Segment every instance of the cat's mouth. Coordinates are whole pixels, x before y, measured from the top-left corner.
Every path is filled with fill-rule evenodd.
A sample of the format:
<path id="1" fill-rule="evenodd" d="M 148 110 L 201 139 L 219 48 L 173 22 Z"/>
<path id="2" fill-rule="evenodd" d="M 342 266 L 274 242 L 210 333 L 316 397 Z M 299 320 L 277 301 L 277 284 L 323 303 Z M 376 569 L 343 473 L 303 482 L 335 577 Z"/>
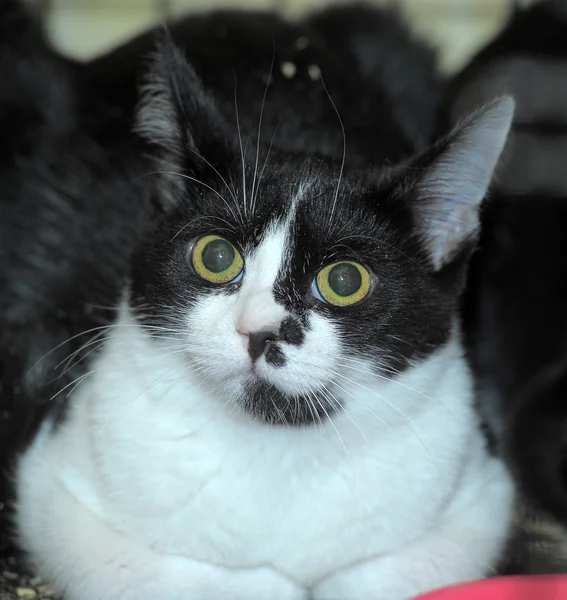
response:
<path id="1" fill-rule="evenodd" d="M 256 419 L 272 425 L 299 426 L 306 426 L 320 423 L 324 420 L 331 417 L 341 409 L 341 405 L 327 389 L 323 389 L 303 394 L 290 394 L 283 392 L 259 374 L 253 374 L 247 380 L 239 400 L 245 411 Z"/>

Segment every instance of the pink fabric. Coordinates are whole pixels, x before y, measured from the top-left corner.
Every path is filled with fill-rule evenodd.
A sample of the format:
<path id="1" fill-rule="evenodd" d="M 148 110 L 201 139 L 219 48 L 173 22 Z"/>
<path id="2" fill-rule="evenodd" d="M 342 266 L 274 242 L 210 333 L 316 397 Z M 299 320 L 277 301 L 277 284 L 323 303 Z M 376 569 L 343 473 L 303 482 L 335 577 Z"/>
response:
<path id="1" fill-rule="evenodd" d="M 443 589 L 417 597 L 415 600 L 567 600 L 567 576 L 529 576 L 524 577 L 504 577 L 485 580 Z"/>

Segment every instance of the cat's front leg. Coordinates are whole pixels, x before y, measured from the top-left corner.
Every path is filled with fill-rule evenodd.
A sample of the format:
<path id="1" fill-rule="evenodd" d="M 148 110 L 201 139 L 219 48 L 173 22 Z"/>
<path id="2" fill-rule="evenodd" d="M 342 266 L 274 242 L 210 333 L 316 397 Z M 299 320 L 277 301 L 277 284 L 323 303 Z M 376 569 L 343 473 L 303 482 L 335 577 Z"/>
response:
<path id="1" fill-rule="evenodd" d="M 360 598 L 367 600 L 407 600 L 429 591 L 462 582 L 480 579 L 493 573 L 508 535 L 513 502 L 513 488 L 507 474 L 497 461 L 491 461 L 485 477 L 479 479 L 459 492 L 453 499 L 446 513 L 427 535 L 402 550 L 354 565 L 323 580 L 313 590 L 312 600 L 340 600 Z"/>

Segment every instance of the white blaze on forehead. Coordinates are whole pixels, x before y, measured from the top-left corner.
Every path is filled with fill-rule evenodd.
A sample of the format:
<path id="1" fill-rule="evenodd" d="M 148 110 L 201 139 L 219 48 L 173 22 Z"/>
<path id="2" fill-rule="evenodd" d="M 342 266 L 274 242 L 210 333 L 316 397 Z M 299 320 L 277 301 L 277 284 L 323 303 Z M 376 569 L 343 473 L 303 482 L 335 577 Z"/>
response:
<path id="1" fill-rule="evenodd" d="M 241 302 L 241 310 L 237 322 L 237 329 L 244 333 L 266 330 L 277 331 L 283 319 L 289 314 L 283 306 L 276 302 L 274 295 L 274 286 L 279 274 L 291 257 L 291 242 L 289 233 L 297 204 L 303 193 L 303 185 L 294 198 L 286 218 L 283 222 L 277 222 L 268 228 L 261 242 L 247 258 L 242 288 L 239 294 Z"/>
<path id="2" fill-rule="evenodd" d="M 246 268 L 242 288 L 239 294 L 241 302 L 241 310 L 237 323 L 237 329 L 244 333 L 249 333 L 264 330 L 277 331 L 281 322 L 288 313 L 283 306 L 275 301 L 274 292 L 274 284 L 283 265 L 286 254 L 286 244 L 288 240 L 287 227 L 282 223 L 268 229 L 261 243 L 246 260 Z"/>

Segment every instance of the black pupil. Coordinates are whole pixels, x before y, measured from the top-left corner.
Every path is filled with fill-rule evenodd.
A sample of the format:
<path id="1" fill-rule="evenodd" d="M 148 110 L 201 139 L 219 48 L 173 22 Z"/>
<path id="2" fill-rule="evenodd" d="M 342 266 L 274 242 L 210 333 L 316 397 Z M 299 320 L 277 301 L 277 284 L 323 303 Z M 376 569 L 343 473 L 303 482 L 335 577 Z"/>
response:
<path id="1" fill-rule="evenodd" d="M 221 239 L 217 239 L 210 242 L 206 245 L 202 252 L 202 262 L 206 269 L 214 273 L 220 273 L 232 266 L 235 258 L 235 250 L 229 242 Z"/>
<path id="2" fill-rule="evenodd" d="M 355 293 L 361 288 L 362 282 L 362 277 L 358 269 L 353 265 L 349 263 L 339 263 L 330 270 L 328 276 L 328 283 L 331 289 L 338 295 L 342 297 L 348 297 Z"/>

